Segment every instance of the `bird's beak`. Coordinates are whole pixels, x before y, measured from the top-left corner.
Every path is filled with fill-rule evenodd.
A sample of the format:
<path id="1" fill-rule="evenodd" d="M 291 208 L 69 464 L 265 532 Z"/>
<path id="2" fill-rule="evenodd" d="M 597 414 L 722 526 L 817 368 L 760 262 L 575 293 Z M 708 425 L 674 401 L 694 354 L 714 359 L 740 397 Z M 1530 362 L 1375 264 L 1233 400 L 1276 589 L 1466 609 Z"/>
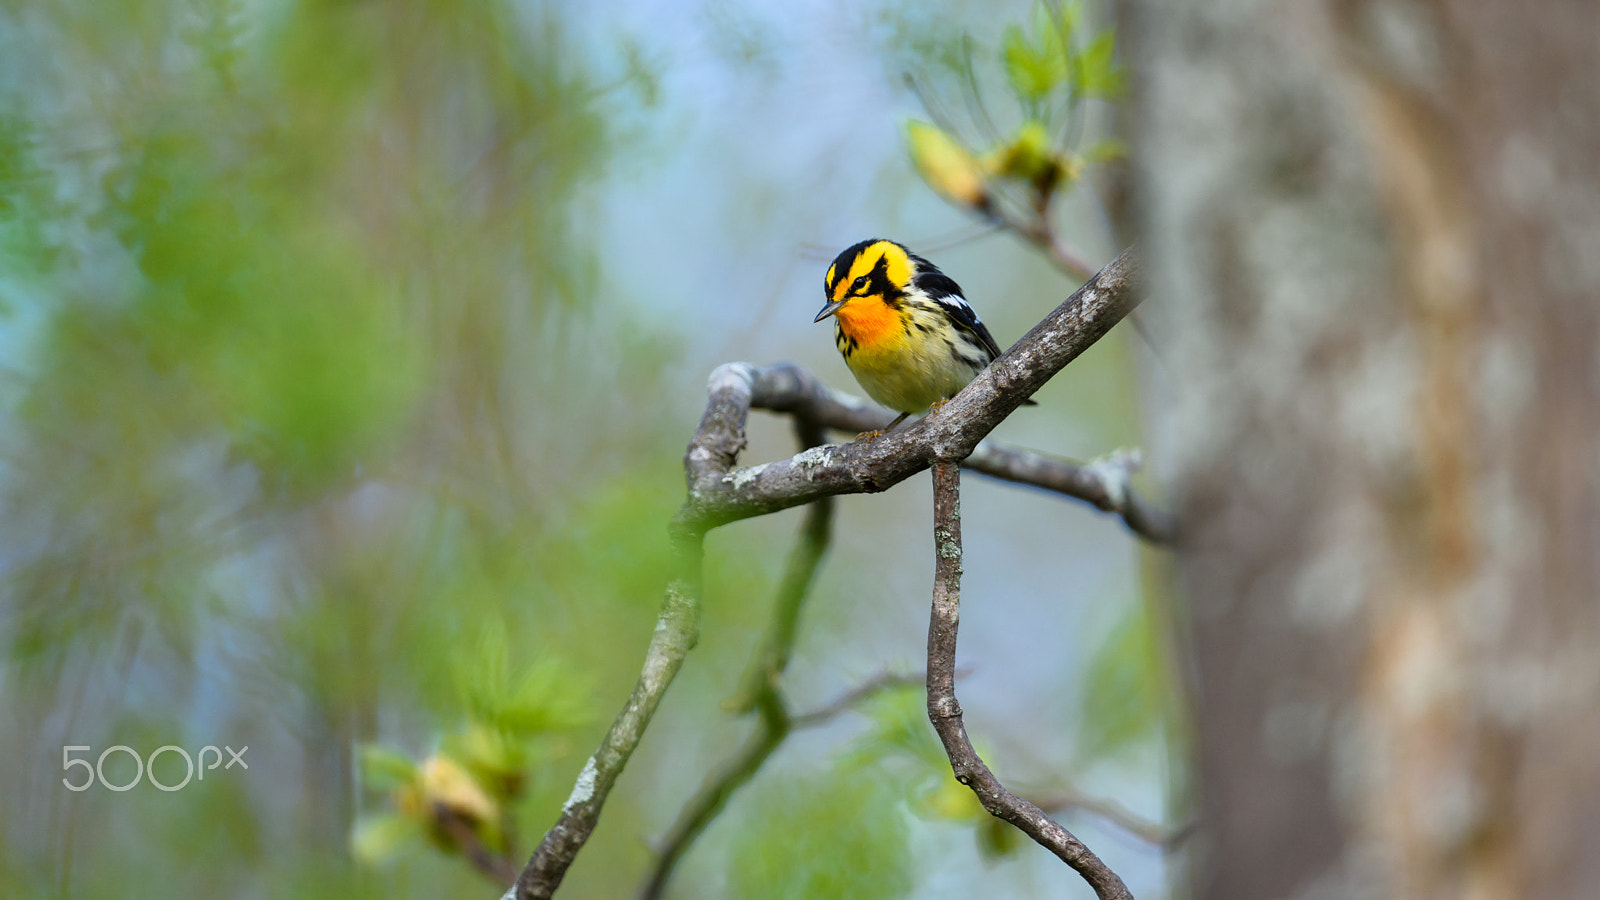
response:
<path id="1" fill-rule="evenodd" d="M 820 322 L 824 319 L 835 314 L 841 307 L 845 305 L 846 300 L 841 300 L 835 302 L 829 303 L 822 308 L 815 318 L 813 322 Z"/>

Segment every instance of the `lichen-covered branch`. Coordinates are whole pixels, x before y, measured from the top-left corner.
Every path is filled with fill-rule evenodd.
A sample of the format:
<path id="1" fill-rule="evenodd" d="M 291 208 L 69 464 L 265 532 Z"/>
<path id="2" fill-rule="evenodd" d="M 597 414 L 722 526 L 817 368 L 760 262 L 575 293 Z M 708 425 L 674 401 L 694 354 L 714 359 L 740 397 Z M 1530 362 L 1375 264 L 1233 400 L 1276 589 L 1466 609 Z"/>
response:
<path id="1" fill-rule="evenodd" d="M 975 751 L 965 731 L 962 711 L 955 694 L 955 659 L 960 610 L 960 584 L 962 564 L 959 500 L 959 467 L 953 460 L 942 459 L 933 463 L 935 572 L 928 639 L 927 698 L 928 715 L 941 740 L 957 780 L 971 788 L 988 813 L 1009 822 L 1067 863 L 1092 886 L 1100 900 L 1132 900 L 1132 896 L 1118 875 L 1078 839 L 1032 803 L 1006 790 Z"/>

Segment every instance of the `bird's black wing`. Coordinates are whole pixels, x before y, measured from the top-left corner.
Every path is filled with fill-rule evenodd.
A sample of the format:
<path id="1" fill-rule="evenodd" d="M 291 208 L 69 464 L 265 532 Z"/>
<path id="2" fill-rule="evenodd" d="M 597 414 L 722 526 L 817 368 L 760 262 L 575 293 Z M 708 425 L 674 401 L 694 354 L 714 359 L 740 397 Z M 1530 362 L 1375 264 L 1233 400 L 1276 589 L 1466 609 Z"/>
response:
<path id="1" fill-rule="evenodd" d="M 938 270 L 918 274 L 915 284 L 948 313 L 957 326 L 975 335 L 988 353 L 991 361 L 1001 355 L 1001 351 L 992 335 L 971 306 L 964 298 L 960 286 L 952 279 Z"/>

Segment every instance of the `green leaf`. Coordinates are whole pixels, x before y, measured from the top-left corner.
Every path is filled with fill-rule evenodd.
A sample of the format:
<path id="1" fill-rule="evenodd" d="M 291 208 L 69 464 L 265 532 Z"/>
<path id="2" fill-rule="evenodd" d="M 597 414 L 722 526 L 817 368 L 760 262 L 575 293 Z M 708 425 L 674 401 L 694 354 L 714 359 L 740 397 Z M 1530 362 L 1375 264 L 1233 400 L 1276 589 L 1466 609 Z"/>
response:
<path id="1" fill-rule="evenodd" d="M 384 814 L 359 820 L 352 830 L 350 842 L 351 854 L 360 862 L 367 865 L 379 865 L 393 860 L 405 845 L 421 839 L 424 835 L 423 825 L 414 818 L 393 814 Z"/>
<path id="2" fill-rule="evenodd" d="M 446 737 L 441 743 L 440 752 L 460 762 L 491 796 L 499 800 L 513 799 L 520 796 L 526 784 L 529 766 L 536 760 L 533 748 L 538 742 L 519 737 L 481 723 L 473 723 L 461 732 Z"/>
<path id="3" fill-rule="evenodd" d="M 1007 25 L 1003 33 L 1001 45 L 1002 61 L 1012 88 L 1020 96 L 1026 96 L 1030 85 L 1030 70 L 1032 66 L 1032 53 L 1022 29 L 1017 24 Z"/>
<path id="4" fill-rule="evenodd" d="M 906 820 L 891 788 L 869 771 L 838 771 L 790 779 L 763 795 L 737 830 L 729 857 L 731 863 L 729 896 L 763 898 L 767 900 L 812 900 L 816 898 L 851 898 L 855 900 L 886 900 L 907 896 L 914 887 Z"/>
<path id="5" fill-rule="evenodd" d="M 1063 42 L 1070 45 L 1074 34 L 1082 17 L 1081 3 L 1075 2 L 1056 4 L 1041 2 L 1034 7 L 1035 27 L 1041 31 L 1048 29 L 1053 30 Z"/>
<path id="6" fill-rule="evenodd" d="M 908 120 L 906 127 L 908 148 L 912 162 L 926 183 L 939 194 L 959 204 L 976 207 L 986 206 L 988 198 L 979 162 L 965 148 L 934 125 L 916 120 Z"/>
<path id="7" fill-rule="evenodd" d="M 407 756 L 397 751 L 379 745 L 369 744 L 361 747 L 358 752 L 358 767 L 366 786 L 383 791 L 418 781 L 419 773 L 416 764 Z"/>
<path id="8" fill-rule="evenodd" d="M 1086 49 L 1076 57 L 1074 66 L 1077 88 L 1084 96 L 1114 99 L 1123 93 L 1125 80 L 1124 73 L 1114 65 L 1115 45 L 1115 35 L 1113 30 L 1107 30 L 1096 37 Z"/>
<path id="9" fill-rule="evenodd" d="M 1042 122 L 1030 118 L 1022 124 L 1011 139 L 986 158 L 987 165 L 992 174 L 998 177 L 1042 181 L 1052 173 L 1052 168 L 1058 166 L 1048 131 Z"/>
<path id="10" fill-rule="evenodd" d="M 937 780 L 921 785 L 921 789 L 912 792 L 909 799 L 911 808 L 918 815 L 928 819 L 972 823 L 980 822 L 990 816 L 969 786 L 959 783 L 947 769 Z"/>
<path id="11" fill-rule="evenodd" d="M 1035 103 L 1041 100 L 1068 75 L 1066 52 L 1053 28 L 1040 35 L 1040 45 L 1036 46 L 1029 41 L 1017 25 L 1007 27 L 1002 39 L 1002 58 L 1010 84 L 1019 98 L 1026 103 Z"/>
<path id="12" fill-rule="evenodd" d="M 571 729 L 586 723 L 589 718 L 588 690 L 587 681 L 575 677 L 573 668 L 554 658 L 544 657 L 533 659 L 517 668 L 512 667 L 506 627 L 486 628 L 472 651 L 456 658 L 457 682 L 469 713 L 473 719 L 509 735 L 528 736 Z"/>
<path id="13" fill-rule="evenodd" d="M 1063 20 L 1060 13 L 1048 3 L 1041 2 L 1036 5 L 1034 15 L 1034 30 L 1037 41 L 1036 56 L 1039 61 L 1051 74 L 1054 80 L 1051 87 L 1066 77 L 1071 56 L 1071 36 L 1073 28 L 1070 20 Z"/>

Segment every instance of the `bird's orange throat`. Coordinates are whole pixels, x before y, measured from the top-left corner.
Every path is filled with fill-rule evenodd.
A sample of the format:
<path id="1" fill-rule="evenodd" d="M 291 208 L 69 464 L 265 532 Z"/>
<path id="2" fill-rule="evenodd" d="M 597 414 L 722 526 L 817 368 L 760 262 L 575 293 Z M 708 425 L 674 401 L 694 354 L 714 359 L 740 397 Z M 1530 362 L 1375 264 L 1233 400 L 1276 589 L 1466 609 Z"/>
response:
<path id="1" fill-rule="evenodd" d="M 854 298 L 835 313 L 841 330 L 846 337 L 855 340 L 858 345 L 865 347 L 875 346 L 900 334 L 900 313 L 886 304 L 881 298 L 875 296 Z"/>

